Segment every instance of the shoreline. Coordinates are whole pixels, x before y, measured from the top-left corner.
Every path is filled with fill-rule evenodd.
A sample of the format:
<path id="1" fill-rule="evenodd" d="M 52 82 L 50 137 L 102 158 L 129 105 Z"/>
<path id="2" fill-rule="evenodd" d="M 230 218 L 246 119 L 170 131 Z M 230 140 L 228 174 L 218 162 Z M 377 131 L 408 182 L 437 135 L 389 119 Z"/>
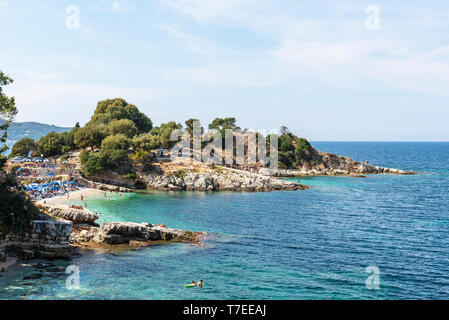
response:
<path id="1" fill-rule="evenodd" d="M 99 195 L 105 192 L 101 190 L 92 188 L 86 188 L 71 192 L 69 194 L 69 198 L 67 198 L 67 194 L 65 195 L 60 195 L 53 197 L 36 201 L 36 204 L 45 205 L 62 206 L 65 208 L 69 208 L 66 204 L 67 201 L 75 200 L 80 201 L 82 195 L 85 200 L 86 200 L 90 197 L 95 195 Z"/>

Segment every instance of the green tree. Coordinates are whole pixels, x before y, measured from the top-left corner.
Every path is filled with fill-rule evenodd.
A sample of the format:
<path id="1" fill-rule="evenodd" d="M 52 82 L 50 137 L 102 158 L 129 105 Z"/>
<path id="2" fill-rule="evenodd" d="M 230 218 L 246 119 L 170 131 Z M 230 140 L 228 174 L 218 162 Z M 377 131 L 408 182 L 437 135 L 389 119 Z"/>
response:
<path id="1" fill-rule="evenodd" d="M 198 119 L 192 118 L 185 121 L 185 123 L 187 132 L 191 135 L 193 135 L 193 131 L 194 123 L 196 120 L 199 124 L 200 121 Z M 204 133 L 204 129 L 205 128 L 201 127 L 201 134 Z"/>
<path id="2" fill-rule="evenodd" d="M 311 145 L 306 139 L 302 138 L 298 138 L 295 142 L 296 145 L 295 150 L 295 154 L 297 163 L 301 163 L 303 161 L 307 161 L 312 159 L 313 157 L 313 149 Z"/>
<path id="3" fill-rule="evenodd" d="M 14 97 L 9 97 L 5 95 L 3 91 L 3 87 L 12 83 L 13 83 L 13 79 L 12 79 L 7 76 L 0 70 L 0 156 L 1 158 L 3 153 L 8 149 L 5 143 L 7 138 L 7 130 L 11 121 L 17 113 L 17 109 L 15 105 Z M 0 169 L 4 163 L 4 158 L 0 160 Z"/>
<path id="4" fill-rule="evenodd" d="M 92 118 L 88 124 L 97 124 L 101 123 L 107 125 L 110 121 L 116 120 L 127 119 L 133 121 L 137 128 L 140 133 L 148 133 L 152 129 L 153 125 L 151 119 L 141 112 L 139 110 L 135 105 L 129 104 L 123 99 L 119 98 L 115 99 L 111 99 L 105 100 L 98 102 L 97 107 Z"/>
<path id="5" fill-rule="evenodd" d="M 161 140 L 159 136 L 152 135 L 148 134 L 142 134 L 134 137 L 132 141 L 132 145 L 136 152 L 137 151 L 148 151 L 156 149 L 161 147 Z"/>
<path id="6" fill-rule="evenodd" d="M 99 126 L 89 125 L 76 131 L 74 135 L 74 142 L 78 148 L 85 148 L 90 147 L 93 152 L 94 148 L 100 146 L 105 136 L 104 132 Z"/>
<path id="7" fill-rule="evenodd" d="M 62 148 L 65 144 L 64 143 L 64 139 L 62 135 L 56 132 L 50 132 L 50 133 L 43 137 L 38 141 L 38 153 L 44 155 L 42 156 L 46 157 L 54 156 L 62 154 Z"/>
<path id="8" fill-rule="evenodd" d="M 236 125 L 236 119 L 232 117 L 233 118 L 230 117 L 226 118 L 217 118 L 213 120 L 211 124 L 207 127 L 211 130 L 219 130 L 221 133 L 224 138 L 225 131 L 226 129 L 234 131 L 241 130 L 239 129 L 241 128 Z"/>
<path id="9" fill-rule="evenodd" d="M 289 135 L 285 134 L 284 134 L 280 136 L 278 141 L 279 151 L 286 152 L 295 150 L 295 148 L 293 144 L 293 140 Z"/>
<path id="10" fill-rule="evenodd" d="M 136 126 L 133 121 L 126 119 L 122 119 L 120 120 L 114 120 L 109 123 L 107 127 L 107 132 L 111 135 L 123 134 L 129 138 L 132 138 L 137 135 L 138 131 L 137 127 Z"/>
<path id="11" fill-rule="evenodd" d="M 83 153 L 80 158 L 82 166 L 81 170 L 85 175 L 89 176 L 93 176 L 101 172 L 106 169 L 106 162 L 104 154 L 99 152 L 91 152 L 83 151 L 84 155 Z"/>
<path id="12" fill-rule="evenodd" d="M 107 163 L 108 167 L 114 168 L 119 166 L 123 161 L 127 159 L 128 153 L 131 143 L 129 139 L 123 134 L 119 134 L 114 136 L 109 136 L 104 139 L 101 147 L 101 151 L 105 156 Z"/>
<path id="13" fill-rule="evenodd" d="M 121 134 L 116 134 L 118 135 L 109 136 L 103 140 L 101 147 L 102 152 L 106 152 L 104 153 L 110 152 L 116 150 L 123 150 L 128 151 L 131 145 L 130 141 L 125 135 Z"/>
<path id="14" fill-rule="evenodd" d="M 36 218 L 39 213 L 37 209 L 26 196 L 22 188 L 17 183 L 14 177 L 5 173 L 3 169 L 5 159 L 1 154 L 7 150 L 5 143 L 7 136 L 7 131 L 9 124 L 14 118 L 17 112 L 14 99 L 6 96 L 3 92 L 3 86 L 10 84 L 14 81 L 6 76 L 0 70 L 0 193 L 1 197 L 0 206 L 0 238 L 4 237 L 6 233 L 20 233 L 24 231 L 32 219 Z"/>
<path id="15" fill-rule="evenodd" d="M 35 151 L 36 151 L 37 147 L 36 141 L 30 138 L 22 138 L 22 139 L 16 142 L 13 147 L 10 156 L 10 158 L 18 156 L 27 156 L 31 153 Z"/>
<path id="16" fill-rule="evenodd" d="M 173 121 L 166 123 L 162 124 L 158 127 L 153 128 L 151 131 L 151 135 L 159 136 L 160 138 L 161 146 L 168 148 L 169 148 L 176 144 L 177 141 L 171 141 L 171 135 L 174 130 L 178 130 L 182 129 L 182 124 Z"/>

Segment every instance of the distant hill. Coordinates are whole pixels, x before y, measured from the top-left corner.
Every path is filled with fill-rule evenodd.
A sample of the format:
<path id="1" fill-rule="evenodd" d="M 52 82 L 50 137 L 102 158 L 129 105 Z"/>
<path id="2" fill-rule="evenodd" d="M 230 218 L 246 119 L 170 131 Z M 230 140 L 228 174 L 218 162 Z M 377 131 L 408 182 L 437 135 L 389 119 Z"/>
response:
<path id="1" fill-rule="evenodd" d="M 56 132 L 60 133 L 72 130 L 69 128 L 61 127 L 34 122 L 25 122 L 21 123 L 13 122 L 8 129 L 8 139 L 7 144 L 10 149 L 6 153 L 7 156 L 10 152 L 12 147 L 18 140 L 27 137 L 37 140 L 51 132 Z"/>

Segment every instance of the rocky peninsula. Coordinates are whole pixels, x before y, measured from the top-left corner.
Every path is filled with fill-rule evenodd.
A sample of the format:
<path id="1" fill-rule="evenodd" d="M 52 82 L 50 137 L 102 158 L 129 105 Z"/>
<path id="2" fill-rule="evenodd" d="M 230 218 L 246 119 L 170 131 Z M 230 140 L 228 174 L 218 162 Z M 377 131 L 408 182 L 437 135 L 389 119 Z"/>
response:
<path id="1" fill-rule="evenodd" d="M 275 174 L 278 176 L 286 177 L 307 176 L 337 176 L 341 175 L 354 176 L 358 176 L 368 174 L 384 174 L 407 175 L 415 174 L 415 172 L 372 165 L 367 162 L 363 162 L 355 161 L 347 157 L 319 151 L 312 147 L 310 158 L 304 161 L 296 168 L 284 169 L 280 169 Z"/>
<path id="2" fill-rule="evenodd" d="M 94 249 L 113 250 L 116 245 L 121 245 L 121 250 L 126 249 L 166 242 L 185 242 L 194 243 L 199 242 L 200 238 L 203 233 L 169 228 L 164 225 L 153 225 L 149 223 L 139 223 L 124 222 L 106 223 L 101 226 L 95 222 L 99 216 L 86 209 L 80 209 L 66 208 L 60 205 L 37 204 L 42 213 L 38 220 L 33 220 L 25 232 L 19 235 L 8 234 L 0 246 L 0 257 L 3 261 L 8 257 L 16 257 L 23 260 L 38 259 L 66 259 L 71 257 L 75 248 Z"/>

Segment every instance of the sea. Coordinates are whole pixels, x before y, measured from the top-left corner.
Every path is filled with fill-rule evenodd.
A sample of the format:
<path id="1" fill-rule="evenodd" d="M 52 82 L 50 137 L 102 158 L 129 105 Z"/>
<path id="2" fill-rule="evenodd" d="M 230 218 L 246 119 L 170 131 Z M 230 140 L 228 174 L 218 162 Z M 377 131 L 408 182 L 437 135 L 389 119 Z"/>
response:
<path id="1" fill-rule="evenodd" d="M 147 300 L 170 299 L 371 299 L 449 299 L 449 142 L 313 142 L 314 146 L 319 150 L 347 156 L 376 165 L 415 171 L 417 175 L 370 175 L 364 178 L 346 177 L 319 177 L 301 178 L 301 182 L 312 188 L 301 191 L 258 192 L 157 192 L 97 195 L 87 199 L 88 209 L 102 214 L 99 222 L 145 222 L 177 228 L 208 232 L 200 244 L 160 244 L 138 249 L 109 252 L 93 251 L 81 251 L 70 260 L 53 260 L 21 261 L 0 275 L 0 299 L 142 299 Z M 185 288 L 192 281 L 204 280 L 203 288 Z M 49 263 L 52 268 L 38 269 L 37 263 Z M 72 199 L 69 204 L 77 204 L 78 199 Z"/>

